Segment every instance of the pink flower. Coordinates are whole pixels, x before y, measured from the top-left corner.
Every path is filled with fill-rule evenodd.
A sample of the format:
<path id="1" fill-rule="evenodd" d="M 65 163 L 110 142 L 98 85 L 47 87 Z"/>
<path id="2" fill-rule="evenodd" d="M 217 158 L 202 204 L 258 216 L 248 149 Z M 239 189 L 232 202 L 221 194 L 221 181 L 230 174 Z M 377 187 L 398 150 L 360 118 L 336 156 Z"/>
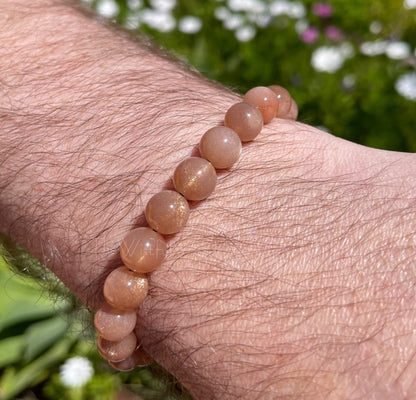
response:
<path id="1" fill-rule="evenodd" d="M 335 41 L 340 41 L 344 39 L 344 36 L 342 32 L 338 27 L 331 25 L 325 29 L 325 33 L 328 38 Z"/>
<path id="2" fill-rule="evenodd" d="M 316 15 L 321 17 L 322 18 L 328 18 L 332 16 L 333 14 L 333 10 L 332 6 L 328 3 L 315 3 L 312 8 L 312 12 Z"/>
<path id="3" fill-rule="evenodd" d="M 312 26 L 309 26 L 301 35 L 301 40 L 305 43 L 313 43 L 317 40 L 319 36 L 319 32 L 317 28 Z"/>

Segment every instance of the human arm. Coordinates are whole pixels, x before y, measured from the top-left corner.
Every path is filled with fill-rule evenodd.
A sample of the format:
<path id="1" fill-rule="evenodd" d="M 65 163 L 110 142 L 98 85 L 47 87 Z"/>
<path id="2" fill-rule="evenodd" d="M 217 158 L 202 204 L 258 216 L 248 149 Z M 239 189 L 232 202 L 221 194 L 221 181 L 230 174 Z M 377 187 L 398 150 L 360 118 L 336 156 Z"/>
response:
<path id="1" fill-rule="evenodd" d="M 209 199 L 193 207 L 187 227 L 172 239 L 165 264 L 151 276 L 151 291 L 141 310 L 140 328 L 146 349 L 189 388 L 197 398 L 342 398 L 374 396 L 378 398 L 407 398 L 414 389 L 414 284 L 415 156 L 377 151 L 351 144 L 305 125 L 279 120 L 265 128 L 258 140 L 244 147 L 241 161 L 229 172 L 221 173 L 216 191 Z M 10 235 L 55 272 L 69 288 L 93 308 L 101 301 L 102 283 L 109 271 L 119 263 L 118 248 L 123 237 L 138 222 L 142 222 L 143 207 L 150 196 L 166 186 L 177 163 L 193 152 L 203 132 L 222 121 L 226 109 L 238 99 L 236 95 L 204 79 L 149 48 L 107 28 L 72 8 L 69 2 L 37 0 L 29 4 L 5 1 L 0 5 L 1 31 L 1 63 L 0 130 L 1 144 L 1 231 Z"/>

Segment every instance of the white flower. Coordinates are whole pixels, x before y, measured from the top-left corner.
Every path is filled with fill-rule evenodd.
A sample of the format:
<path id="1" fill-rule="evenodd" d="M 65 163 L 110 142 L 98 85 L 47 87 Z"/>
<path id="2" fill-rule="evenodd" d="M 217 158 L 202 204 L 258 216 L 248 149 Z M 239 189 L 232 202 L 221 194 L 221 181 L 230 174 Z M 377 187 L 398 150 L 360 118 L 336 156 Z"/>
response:
<path id="1" fill-rule="evenodd" d="M 361 53 L 368 56 L 374 56 L 379 55 L 384 53 L 387 47 L 387 42 L 383 40 L 375 40 L 377 41 L 369 42 L 365 42 L 361 44 L 360 49 Z"/>
<path id="2" fill-rule="evenodd" d="M 167 12 L 173 10 L 176 6 L 176 0 L 150 0 L 150 6 L 159 11 L 162 11 Z"/>
<path id="3" fill-rule="evenodd" d="M 339 47 L 331 46 L 323 46 L 316 49 L 312 54 L 311 63 L 314 69 L 318 71 L 324 72 L 333 73 L 340 69 L 343 65 L 345 59 Z"/>
<path id="4" fill-rule="evenodd" d="M 416 72 L 409 72 L 400 76 L 397 80 L 395 84 L 395 88 L 398 93 L 402 96 L 409 100 L 416 101 Z"/>
<path id="5" fill-rule="evenodd" d="M 93 367 L 90 361 L 86 358 L 77 356 L 72 358 L 67 359 L 64 364 L 60 368 L 60 379 L 63 385 L 67 387 L 77 387 L 85 385 L 91 378 L 94 373 Z"/>
<path id="6" fill-rule="evenodd" d="M 404 3 L 403 4 L 406 9 L 416 9 L 416 0 L 404 0 Z"/>
<path id="7" fill-rule="evenodd" d="M 378 34 L 382 32 L 383 26 L 381 22 L 377 21 L 372 21 L 374 22 L 371 22 L 369 29 L 371 33 L 376 34 Z"/>
<path id="8" fill-rule="evenodd" d="M 242 42 L 246 42 L 251 40 L 255 37 L 256 33 L 256 31 L 254 27 L 250 26 L 242 26 L 236 30 L 235 35 L 238 41 Z"/>
<path id="9" fill-rule="evenodd" d="M 172 14 L 162 11 L 155 10 L 151 9 L 144 9 L 140 14 L 140 18 L 142 22 L 148 25 L 148 26 L 161 32 L 169 32 L 173 30 L 176 25 L 176 21 Z"/>
<path id="10" fill-rule="evenodd" d="M 268 14 L 263 14 L 251 13 L 247 15 L 248 20 L 253 23 L 257 25 L 258 27 L 263 28 L 267 27 L 270 24 L 271 20 L 271 16 Z"/>
<path id="11" fill-rule="evenodd" d="M 257 0 L 253 2 L 252 1 L 251 7 L 248 11 L 259 14 L 268 12 L 268 8 L 266 4 L 263 1 Z"/>
<path id="12" fill-rule="evenodd" d="M 299 19 L 295 24 L 295 29 L 298 34 L 299 35 L 300 35 L 306 31 L 306 30 L 309 26 L 309 22 L 305 19 Z"/>
<path id="13" fill-rule="evenodd" d="M 232 10 L 236 12 L 241 11 L 246 11 L 258 13 L 261 13 L 266 11 L 266 6 L 264 2 L 260 0 L 228 0 L 227 3 L 228 7 Z"/>
<path id="14" fill-rule="evenodd" d="M 291 18 L 297 19 L 305 17 L 306 13 L 306 9 L 303 3 L 302 3 L 298 1 L 294 1 L 296 2 L 292 2 L 289 6 L 288 12 L 288 16 L 293 17 Z"/>
<path id="15" fill-rule="evenodd" d="M 129 9 L 133 10 L 137 10 L 143 6 L 143 0 L 127 0 L 127 5 Z"/>
<path id="16" fill-rule="evenodd" d="M 243 25 L 244 21 L 244 17 L 242 15 L 238 14 L 232 14 L 223 21 L 223 27 L 229 30 L 233 30 L 238 28 Z"/>
<path id="17" fill-rule="evenodd" d="M 354 56 L 355 52 L 353 45 L 349 42 L 345 41 L 339 47 L 341 53 L 344 58 L 351 58 Z"/>
<path id="18" fill-rule="evenodd" d="M 392 42 L 387 45 L 385 52 L 387 56 L 391 59 L 399 60 L 404 59 L 410 56 L 411 50 L 411 48 L 409 44 L 405 42 Z"/>
<path id="19" fill-rule="evenodd" d="M 116 1 L 112 0 L 100 0 L 97 4 L 96 9 L 97 13 L 102 16 L 108 18 L 112 18 L 116 17 L 119 13 L 119 7 Z"/>
<path id="20" fill-rule="evenodd" d="M 200 18 L 193 16 L 184 16 L 179 22 L 179 30 L 184 33 L 190 34 L 194 34 L 199 32 L 202 26 L 202 22 Z"/>
<path id="21" fill-rule="evenodd" d="M 276 0 L 271 3 L 269 7 L 269 11 L 271 15 L 275 16 L 282 15 L 287 15 L 289 14 L 291 5 L 289 1 L 285 0 Z"/>
<path id="22" fill-rule="evenodd" d="M 222 6 L 215 9 L 214 14 L 217 19 L 222 21 L 229 17 L 231 15 L 230 10 L 226 7 Z"/>

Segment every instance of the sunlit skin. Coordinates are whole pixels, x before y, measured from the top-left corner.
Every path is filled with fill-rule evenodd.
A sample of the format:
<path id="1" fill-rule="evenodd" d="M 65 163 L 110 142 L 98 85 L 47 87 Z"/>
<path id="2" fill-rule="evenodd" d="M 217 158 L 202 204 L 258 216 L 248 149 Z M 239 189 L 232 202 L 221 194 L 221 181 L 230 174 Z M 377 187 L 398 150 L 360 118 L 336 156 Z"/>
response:
<path id="1" fill-rule="evenodd" d="M 265 126 L 253 143 L 245 144 L 239 160 L 232 168 L 219 173 L 216 187 L 208 199 L 193 206 L 185 228 L 169 240 L 165 260 L 151 277 L 149 294 L 141 305 L 134 331 L 140 339 L 144 350 L 179 379 L 197 399 L 372 399 L 411 399 L 416 392 L 415 379 L 416 320 L 415 299 L 416 164 L 414 155 L 376 150 L 344 141 L 307 125 L 289 120 L 277 119 Z M 177 164 L 196 153 L 199 139 L 209 128 L 221 125 L 226 111 L 242 97 L 200 77 L 144 45 L 130 40 L 58 0 L 3 0 L 0 5 L 0 58 L 3 68 L 0 127 L 1 145 L 0 152 L 0 230 L 16 240 L 47 266 L 92 309 L 98 309 L 103 300 L 103 283 L 111 271 L 121 265 L 119 246 L 129 232 L 145 223 L 145 204 L 155 194 L 168 187 Z M 137 344 L 129 339 L 123 356 Z"/>

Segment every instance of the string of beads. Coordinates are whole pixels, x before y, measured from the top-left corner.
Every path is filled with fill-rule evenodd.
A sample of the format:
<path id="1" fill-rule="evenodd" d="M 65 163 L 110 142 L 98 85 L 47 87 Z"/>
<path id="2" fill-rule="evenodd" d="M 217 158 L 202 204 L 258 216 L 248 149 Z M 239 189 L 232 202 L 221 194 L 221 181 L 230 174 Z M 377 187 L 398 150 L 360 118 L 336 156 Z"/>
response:
<path id="1" fill-rule="evenodd" d="M 241 102 L 235 104 L 229 108 L 225 115 L 224 125 L 209 129 L 202 137 L 199 144 L 200 157 L 188 157 L 178 164 L 173 175 L 174 190 L 163 190 L 152 197 L 148 202 L 145 209 L 145 216 L 149 227 L 139 227 L 129 232 L 122 242 L 120 249 L 120 254 L 123 265 L 113 270 L 106 279 L 103 290 L 105 301 L 96 312 L 94 322 L 98 335 L 97 346 L 100 353 L 113 367 L 121 371 L 128 371 L 148 364 L 152 361 L 150 357 L 142 348 L 135 332 L 137 317 L 137 309 L 144 300 L 148 291 L 148 276 L 161 265 L 166 255 L 167 243 L 163 236 L 179 232 L 187 222 L 190 211 L 188 201 L 199 201 L 205 199 L 214 191 L 217 180 L 216 169 L 228 169 L 239 159 L 243 142 L 249 142 L 256 138 L 264 125 L 270 123 L 275 117 L 296 120 L 298 113 L 297 105 L 287 90 L 280 86 L 256 87 L 248 91 Z"/>

